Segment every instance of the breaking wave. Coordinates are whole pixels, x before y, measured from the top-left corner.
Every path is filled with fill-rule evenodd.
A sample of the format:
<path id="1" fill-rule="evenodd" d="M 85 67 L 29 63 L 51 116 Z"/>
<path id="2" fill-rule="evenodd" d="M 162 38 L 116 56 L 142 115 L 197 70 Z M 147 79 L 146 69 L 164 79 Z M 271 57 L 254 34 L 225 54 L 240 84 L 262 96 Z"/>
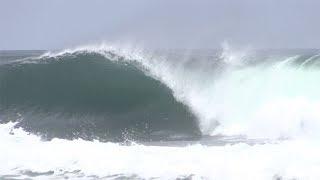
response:
<path id="1" fill-rule="evenodd" d="M 103 45 L 83 47 L 59 52 L 49 52 L 37 57 L 27 57 L 2 61 L 0 67 L 0 141 L 0 178 L 7 179 L 13 178 L 56 179 L 68 178 L 75 179 L 319 179 L 319 143 L 320 115 L 319 54 L 317 50 L 289 51 L 238 51 L 225 45 L 223 52 L 208 52 L 202 51 L 181 53 L 176 51 L 155 52 L 145 51 L 134 48 L 121 48 Z M 114 141 L 121 142 L 134 139 L 135 143 L 123 144 L 102 141 Z M 44 142 L 40 137 L 50 139 Z"/>
<path id="2" fill-rule="evenodd" d="M 2 112 L 2 120 L 6 122 L 15 119 L 19 121 L 19 125 L 31 131 L 50 137 L 64 137 L 101 138 L 111 140 L 105 137 L 123 140 L 124 136 L 147 139 L 151 137 L 196 137 L 200 135 L 241 135 L 257 138 L 289 138 L 302 135 L 316 135 L 314 129 L 320 126 L 320 114 L 317 110 L 320 102 L 318 79 L 320 73 L 318 66 L 319 55 L 315 52 L 279 53 L 264 53 L 257 54 L 245 51 L 236 51 L 226 47 L 214 56 L 201 58 L 202 54 L 175 57 L 176 52 L 171 54 L 151 53 L 128 48 L 117 48 L 110 46 L 90 46 L 53 53 L 47 53 L 37 58 L 29 58 L 0 65 L 0 100 Z"/>
<path id="3" fill-rule="evenodd" d="M 107 52 L 108 57 L 95 52 L 79 51 L 72 53 L 67 53 L 57 56 L 43 56 L 39 58 L 29 59 L 17 62 L 0 65 L 0 89 L 1 119 L 5 122 L 13 120 L 19 121 L 17 125 L 29 131 L 39 134 L 50 139 L 54 137 L 65 138 L 76 138 L 110 140 L 122 141 L 126 138 L 147 140 L 157 138 L 166 138 L 180 136 L 198 136 L 199 132 L 195 117 L 186 106 L 175 100 L 170 89 L 159 81 L 147 75 L 149 71 L 136 62 L 127 60 L 121 56 Z"/>

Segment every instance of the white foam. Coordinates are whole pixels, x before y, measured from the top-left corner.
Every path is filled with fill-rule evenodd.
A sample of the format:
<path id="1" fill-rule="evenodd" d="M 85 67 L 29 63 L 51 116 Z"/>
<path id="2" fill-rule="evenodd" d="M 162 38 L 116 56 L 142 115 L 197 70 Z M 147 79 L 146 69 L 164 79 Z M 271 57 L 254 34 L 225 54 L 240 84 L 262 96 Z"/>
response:
<path id="1" fill-rule="evenodd" d="M 159 177 L 161 179 L 172 179 L 180 176 L 193 174 L 195 179 L 266 179 L 271 179 L 277 177 L 282 177 L 285 179 L 319 179 L 320 157 L 319 151 L 320 147 L 318 143 L 304 139 L 285 141 L 273 144 L 255 145 L 251 146 L 243 143 L 233 145 L 219 146 L 209 146 L 195 145 L 184 147 L 164 147 L 136 145 L 128 146 L 123 146 L 112 143 L 91 142 L 82 140 L 75 140 L 71 141 L 58 139 L 46 142 L 41 141 L 37 136 L 29 135 L 21 129 L 12 130 L 13 123 L 0 125 L 0 138 L 1 142 L 0 147 L 0 175 L 20 174 L 24 171 L 43 172 L 54 171 L 54 174 L 47 176 L 38 176 L 32 178 L 46 179 L 50 177 L 61 177 L 64 172 L 74 172 L 78 170 L 86 177 L 93 175 L 101 177 L 118 174 L 123 174 L 129 176 L 133 174 L 143 178 Z M 76 179 L 77 175 L 70 173 L 66 176 Z M 15 134 L 10 136 L 10 132 Z"/>

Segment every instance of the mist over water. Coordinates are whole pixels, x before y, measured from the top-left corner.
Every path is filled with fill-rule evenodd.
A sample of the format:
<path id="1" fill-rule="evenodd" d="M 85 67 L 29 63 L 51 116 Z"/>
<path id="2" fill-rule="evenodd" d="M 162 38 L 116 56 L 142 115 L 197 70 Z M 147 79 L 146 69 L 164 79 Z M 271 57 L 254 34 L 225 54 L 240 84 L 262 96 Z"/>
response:
<path id="1" fill-rule="evenodd" d="M 320 115 L 318 111 L 320 100 L 318 81 L 319 71 L 319 52 L 315 50 L 300 50 L 290 51 L 235 49 L 224 43 L 222 50 L 196 50 L 192 51 L 166 50 L 149 51 L 135 47 L 113 46 L 103 44 L 87 46 L 8 60 L 0 66 L 1 123 L 0 130 L 2 144 L 0 160 L 6 163 L 0 166 L 0 173 L 3 177 L 26 178 L 31 177 L 36 179 L 51 178 L 93 179 L 98 178 L 114 179 L 119 178 L 171 179 L 175 178 L 218 179 L 319 179 L 319 158 L 317 152 L 320 146 L 317 141 Z"/>

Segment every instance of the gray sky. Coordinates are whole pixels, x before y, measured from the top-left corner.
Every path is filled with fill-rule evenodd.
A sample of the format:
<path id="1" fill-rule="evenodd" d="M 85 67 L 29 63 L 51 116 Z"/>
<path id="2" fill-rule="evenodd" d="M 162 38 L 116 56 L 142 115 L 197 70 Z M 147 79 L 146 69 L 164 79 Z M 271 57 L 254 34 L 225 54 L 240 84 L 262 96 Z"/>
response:
<path id="1" fill-rule="evenodd" d="M 320 48 L 320 0 L 314 0 L 125 0 L 0 0 L 0 49 L 58 49 L 91 43 L 112 42 L 137 43 L 147 47 L 174 48 L 218 48 L 223 41 L 228 41 L 237 45 L 250 46 L 254 48 Z"/>

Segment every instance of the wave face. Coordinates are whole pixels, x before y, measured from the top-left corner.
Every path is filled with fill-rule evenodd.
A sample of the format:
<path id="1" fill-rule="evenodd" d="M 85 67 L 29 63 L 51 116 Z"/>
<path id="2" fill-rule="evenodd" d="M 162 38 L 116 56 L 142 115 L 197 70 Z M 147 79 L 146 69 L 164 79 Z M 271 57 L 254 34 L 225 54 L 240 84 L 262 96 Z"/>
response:
<path id="1" fill-rule="evenodd" d="M 44 56 L 39 58 L 27 59 L 19 62 L 7 63 L 0 66 L 0 96 L 1 118 L 3 122 L 14 120 L 18 121 L 17 126 L 34 133 L 40 134 L 44 137 L 50 139 L 54 137 L 71 139 L 76 138 L 122 141 L 126 139 L 151 140 L 162 138 L 172 138 L 180 136 L 196 137 L 200 134 L 195 117 L 186 106 L 175 100 L 171 90 L 159 81 L 147 75 L 148 71 L 136 62 L 127 60 L 110 52 L 110 58 L 94 52 L 79 51 L 71 54 L 67 53 L 59 56 Z"/>

